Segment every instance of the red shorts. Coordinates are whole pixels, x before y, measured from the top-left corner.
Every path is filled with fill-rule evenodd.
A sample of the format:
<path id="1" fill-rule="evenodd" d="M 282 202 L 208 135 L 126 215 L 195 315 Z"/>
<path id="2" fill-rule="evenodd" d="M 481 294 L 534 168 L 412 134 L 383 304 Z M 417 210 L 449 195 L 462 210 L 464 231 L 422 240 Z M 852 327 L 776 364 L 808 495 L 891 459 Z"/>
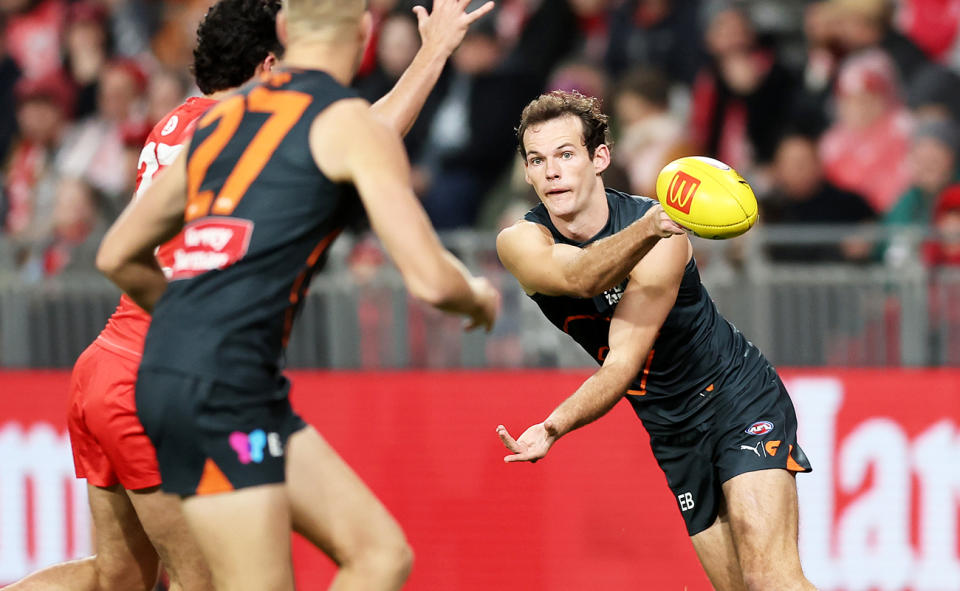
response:
<path id="1" fill-rule="evenodd" d="M 94 342 L 80 356 L 74 366 L 71 378 L 68 424 L 77 478 L 86 478 L 89 484 L 102 487 L 112 486 L 119 483 L 129 491 L 161 485 L 161 480 L 154 447 L 146 435 L 136 413 L 135 402 L 135 386 L 138 368 L 138 362 L 105 349 Z"/>

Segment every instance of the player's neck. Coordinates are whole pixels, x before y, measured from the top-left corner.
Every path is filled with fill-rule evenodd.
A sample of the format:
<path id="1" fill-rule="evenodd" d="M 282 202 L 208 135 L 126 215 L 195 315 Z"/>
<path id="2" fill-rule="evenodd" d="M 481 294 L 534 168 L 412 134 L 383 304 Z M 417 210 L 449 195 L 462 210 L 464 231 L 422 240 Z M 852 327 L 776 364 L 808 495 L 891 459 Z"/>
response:
<path id="1" fill-rule="evenodd" d="M 354 44 L 341 42 L 331 42 L 315 40 L 304 40 L 296 43 L 292 43 L 285 50 L 284 57 L 281 63 L 281 67 L 292 68 L 317 69 L 325 71 L 341 84 L 347 86 L 351 83 L 356 70 L 358 51 Z"/>
<path id="2" fill-rule="evenodd" d="M 559 232 L 566 237 L 579 242 L 583 242 L 593 237 L 604 228 L 609 218 L 609 208 L 606 197 L 605 189 L 602 181 L 598 179 L 589 200 L 583 209 L 566 216 L 556 216 L 550 213 L 550 218 Z"/>

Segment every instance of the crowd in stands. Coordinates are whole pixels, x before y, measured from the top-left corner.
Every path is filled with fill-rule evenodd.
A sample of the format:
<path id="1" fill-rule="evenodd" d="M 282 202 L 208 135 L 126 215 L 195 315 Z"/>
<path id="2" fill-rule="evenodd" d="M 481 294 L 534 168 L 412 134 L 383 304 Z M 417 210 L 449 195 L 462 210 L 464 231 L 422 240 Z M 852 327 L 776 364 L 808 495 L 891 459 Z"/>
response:
<path id="1" fill-rule="evenodd" d="M 775 261 L 960 264 L 960 0 L 499 0 L 496 11 L 476 24 L 458 49 L 406 141 L 419 196 L 438 229 L 494 228 L 530 207 L 536 197 L 523 182 L 514 131 L 522 107 L 541 91 L 560 88 L 601 96 L 615 132 L 614 167 L 604 175 L 608 185 L 652 196 L 658 169 L 679 155 L 708 154 L 734 166 L 750 181 L 760 198 L 763 224 L 878 224 L 880 228 L 917 227 L 926 230 L 927 242 L 908 249 L 896 240 L 870 240 L 854 232 L 823 245 L 770 245 L 766 254 Z M 17 269 L 26 281 L 89 268 L 103 230 L 131 198 L 142 145 L 152 125 L 190 94 L 197 94 L 189 75 L 194 29 L 212 0 L 0 0 L 0 229 L 3 239 L 0 268 Z M 355 85 L 362 96 L 374 101 L 393 85 L 418 50 L 419 38 L 411 0 L 370 0 L 376 28 Z"/>

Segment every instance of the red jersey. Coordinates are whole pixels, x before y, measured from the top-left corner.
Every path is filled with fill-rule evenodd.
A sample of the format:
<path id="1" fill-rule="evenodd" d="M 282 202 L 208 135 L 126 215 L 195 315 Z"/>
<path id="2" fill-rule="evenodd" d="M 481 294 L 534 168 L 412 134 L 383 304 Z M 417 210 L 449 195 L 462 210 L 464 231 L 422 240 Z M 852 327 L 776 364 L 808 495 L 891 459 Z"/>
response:
<path id="1" fill-rule="evenodd" d="M 139 157 L 135 199 L 141 197 L 149 187 L 158 172 L 175 161 L 183 147 L 183 143 L 190 139 L 195 127 L 196 121 L 216 100 L 194 96 L 189 99 L 166 116 L 154 126 Z M 150 322 L 150 316 L 124 294 L 107 324 L 97 339 L 98 344 L 122 356 L 139 361 Z M 157 248 L 156 256 L 165 273 L 173 266 L 173 254 L 182 239 L 182 233 Z"/>

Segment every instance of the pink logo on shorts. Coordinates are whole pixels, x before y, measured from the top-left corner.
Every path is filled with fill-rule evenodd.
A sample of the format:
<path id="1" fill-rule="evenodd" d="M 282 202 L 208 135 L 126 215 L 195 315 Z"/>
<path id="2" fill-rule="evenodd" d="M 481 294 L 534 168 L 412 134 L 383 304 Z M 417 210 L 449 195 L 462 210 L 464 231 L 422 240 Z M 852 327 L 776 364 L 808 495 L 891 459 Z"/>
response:
<path id="1" fill-rule="evenodd" d="M 748 434 L 755 435 L 759 436 L 768 433 L 774 429 L 774 424 L 769 421 L 758 421 L 749 426 L 745 431 Z"/>
<path id="2" fill-rule="evenodd" d="M 267 444 L 267 435 L 262 429 L 256 429 L 248 434 L 238 431 L 231 433 L 229 437 L 229 444 L 238 455 L 238 459 L 241 464 L 248 464 L 252 461 L 255 463 L 261 463 L 264 458 L 264 449 Z"/>

